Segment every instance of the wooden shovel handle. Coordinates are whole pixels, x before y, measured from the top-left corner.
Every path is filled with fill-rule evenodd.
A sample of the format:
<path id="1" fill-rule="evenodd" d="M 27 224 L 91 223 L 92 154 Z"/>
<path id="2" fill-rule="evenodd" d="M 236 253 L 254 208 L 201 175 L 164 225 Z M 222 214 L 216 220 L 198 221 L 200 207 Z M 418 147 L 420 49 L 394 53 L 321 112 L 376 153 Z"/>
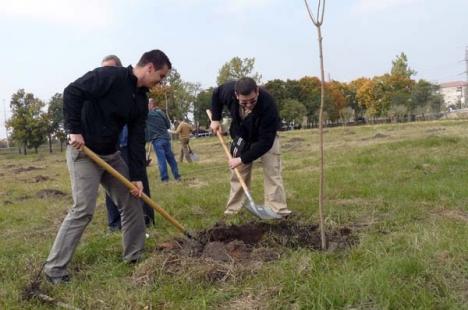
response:
<path id="1" fill-rule="evenodd" d="M 99 166 L 105 170 L 113 176 L 130 190 L 130 191 L 136 189 L 136 186 L 132 183 L 96 154 L 87 147 L 83 145 L 80 150 L 86 155 L 90 158 Z M 190 236 L 190 235 L 179 222 L 172 217 L 168 213 L 149 197 L 144 193 L 142 193 L 141 199 L 150 206 L 154 209 L 160 214 L 169 222 L 173 225 L 180 231 L 186 235 Z"/>
<path id="2" fill-rule="evenodd" d="M 232 159 L 232 155 L 228 149 L 220 130 L 217 131 L 217 136 L 224 150 L 226 155 L 228 157 L 228 161 Z M 245 192 L 245 193 L 249 193 L 249 190 L 239 171 L 237 167 L 234 170 L 239 181 L 241 185 Z M 206 112 L 209 118 L 210 122 L 212 121 L 212 115 L 211 111 L 207 108 Z"/>

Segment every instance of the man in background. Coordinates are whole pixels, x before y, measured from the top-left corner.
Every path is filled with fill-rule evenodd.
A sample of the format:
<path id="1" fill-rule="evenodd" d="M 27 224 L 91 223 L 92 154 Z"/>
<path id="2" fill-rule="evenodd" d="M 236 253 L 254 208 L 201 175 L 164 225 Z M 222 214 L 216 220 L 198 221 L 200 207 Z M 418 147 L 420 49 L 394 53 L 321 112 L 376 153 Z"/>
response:
<path id="1" fill-rule="evenodd" d="M 157 158 L 161 181 L 167 184 L 169 181 L 169 176 L 167 168 L 167 164 L 169 164 L 173 176 L 176 181 L 180 181 L 181 177 L 179 173 L 177 164 L 171 147 L 170 136 L 168 131 L 170 128 L 170 123 L 165 113 L 161 110 L 157 101 L 150 97 L 148 104 L 149 113 L 148 113 L 146 133 L 147 141 L 151 142 L 154 148 Z"/>
<path id="2" fill-rule="evenodd" d="M 182 119 L 181 119 L 179 124 L 175 132 L 173 133 L 178 134 L 178 137 L 181 144 L 180 159 L 180 161 L 182 164 L 184 156 L 186 159 L 188 163 L 192 162 L 192 160 L 190 154 L 190 148 L 189 144 L 190 140 L 190 136 L 193 130 L 192 126 L 186 120 Z"/>

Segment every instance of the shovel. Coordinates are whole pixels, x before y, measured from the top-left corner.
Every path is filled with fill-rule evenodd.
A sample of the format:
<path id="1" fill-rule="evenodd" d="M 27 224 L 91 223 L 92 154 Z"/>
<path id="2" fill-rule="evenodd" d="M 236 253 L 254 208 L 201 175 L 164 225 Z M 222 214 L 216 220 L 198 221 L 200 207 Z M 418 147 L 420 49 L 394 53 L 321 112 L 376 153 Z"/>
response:
<path id="1" fill-rule="evenodd" d="M 280 219 L 283 217 L 276 213 L 270 208 L 265 206 L 259 205 L 255 203 L 249 190 L 238 169 L 236 167 L 234 170 L 239 181 L 243 189 L 248 200 L 248 203 L 244 204 L 244 205 L 249 212 L 258 217 L 265 220 L 270 219 Z M 228 160 L 232 160 L 232 155 L 228 149 L 223 137 L 222 136 L 220 131 L 217 131 L 217 136 L 228 158 Z M 208 116 L 210 121 L 212 121 L 212 114 L 210 110 L 205 110 Z"/>
<path id="2" fill-rule="evenodd" d="M 121 174 L 112 167 L 87 147 L 83 145 L 80 150 L 86 155 L 90 158 L 99 166 L 105 170 L 113 176 L 130 190 L 136 189 L 136 186 L 128 180 Z M 146 204 L 150 206 L 154 209 L 160 214 L 169 222 L 190 239 L 194 239 L 194 237 L 187 231 L 184 228 L 179 222 L 172 217 L 162 208 L 144 193 L 142 193 L 141 198 Z"/>

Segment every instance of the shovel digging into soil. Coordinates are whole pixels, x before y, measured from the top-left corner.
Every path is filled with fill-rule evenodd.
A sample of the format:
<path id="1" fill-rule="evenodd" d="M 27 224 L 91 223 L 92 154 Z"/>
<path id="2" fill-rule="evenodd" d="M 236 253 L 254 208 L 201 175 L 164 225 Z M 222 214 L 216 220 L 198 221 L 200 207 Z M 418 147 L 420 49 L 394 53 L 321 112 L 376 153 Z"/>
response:
<path id="1" fill-rule="evenodd" d="M 270 208 L 265 206 L 259 205 L 255 203 L 251 194 L 249 190 L 238 169 L 236 167 L 234 170 L 248 200 L 248 203 L 244 204 L 244 205 L 249 212 L 258 217 L 265 220 L 272 219 L 280 219 L 283 217 L 276 213 Z M 228 160 L 232 160 L 232 155 L 228 149 L 226 143 L 221 134 L 218 130 L 217 136 L 224 150 Z M 212 114 L 210 110 L 205 110 L 208 116 L 210 121 L 212 121 Z"/>

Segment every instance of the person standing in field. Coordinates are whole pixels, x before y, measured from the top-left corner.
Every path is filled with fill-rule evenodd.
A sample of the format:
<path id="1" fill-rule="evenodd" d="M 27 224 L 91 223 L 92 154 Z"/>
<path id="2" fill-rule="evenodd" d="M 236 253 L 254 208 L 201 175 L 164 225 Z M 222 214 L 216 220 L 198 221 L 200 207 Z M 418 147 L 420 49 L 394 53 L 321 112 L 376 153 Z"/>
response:
<path id="1" fill-rule="evenodd" d="M 189 146 L 190 140 L 190 136 L 193 131 L 193 129 L 191 125 L 187 120 L 181 119 L 179 124 L 174 132 L 176 134 L 178 134 L 178 137 L 181 144 L 181 148 L 179 160 L 182 164 L 184 156 L 188 163 L 192 163 L 190 144 Z"/>
<path id="2" fill-rule="evenodd" d="M 245 77 L 235 81 L 228 82 L 214 89 L 211 102 L 212 120 L 210 127 L 214 134 L 222 130 L 220 122 L 223 110 L 226 106 L 232 118 L 229 131 L 233 141 L 231 151 L 233 158 L 228 162 L 231 169 L 237 168 L 248 186 L 250 187 L 251 174 L 253 162 L 260 158 L 263 167 L 264 181 L 265 205 L 283 217 L 287 216 L 292 212 L 287 208 L 286 198 L 281 171 L 280 144 L 277 132 L 280 124 L 280 119 L 274 98 L 263 88 L 259 88 L 252 78 Z M 245 198 L 244 193 L 236 174 L 231 170 L 231 187 L 229 199 L 224 214 L 229 215 L 238 213 L 242 207 Z"/>
<path id="3" fill-rule="evenodd" d="M 90 222 L 94 213 L 99 185 L 101 184 L 119 208 L 122 223 L 123 261 L 131 263 L 140 260 L 143 253 L 145 237 L 145 228 L 141 204 L 138 198 L 143 193 L 143 185 L 142 181 L 146 167 L 144 130 L 148 111 L 147 104 L 149 88 L 154 86 L 167 76 L 172 66 L 168 57 L 161 50 L 153 50 L 143 54 L 135 67 L 116 67 L 108 66 L 96 68 L 70 84 L 64 89 L 64 125 L 68 133 L 67 164 L 71 179 L 72 189 L 73 205 L 61 225 L 44 267 L 45 276 L 53 285 L 69 281 L 69 274 L 67 267 L 86 227 Z M 97 165 L 80 150 L 84 144 L 116 170 L 131 181 L 135 187 L 131 192 L 113 176 Z M 126 165 L 117 149 L 119 135 L 126 123 L 128 128 L 128 144 L 129 166 Z"/>
<path id="4" fill-rule="evenodd" d="M 153 146 L 157 159 L 160 174 L 160 178 L 162 182 L 167 184 L 169 181 L 169 176 L 167 166 L 169 164 L 174 178 L 176 181 L 180 181 L 181 177 L 178 170 L 178 166 L 172 151 L 169 132 L 170 127 L 170 123 L 165 113 L 161 110 L 157 101 L 150 97 L 148 104 L 149 113 L 148 113 L 146 134 L 147 136 L 147 140 L 151 142 Z"/>

